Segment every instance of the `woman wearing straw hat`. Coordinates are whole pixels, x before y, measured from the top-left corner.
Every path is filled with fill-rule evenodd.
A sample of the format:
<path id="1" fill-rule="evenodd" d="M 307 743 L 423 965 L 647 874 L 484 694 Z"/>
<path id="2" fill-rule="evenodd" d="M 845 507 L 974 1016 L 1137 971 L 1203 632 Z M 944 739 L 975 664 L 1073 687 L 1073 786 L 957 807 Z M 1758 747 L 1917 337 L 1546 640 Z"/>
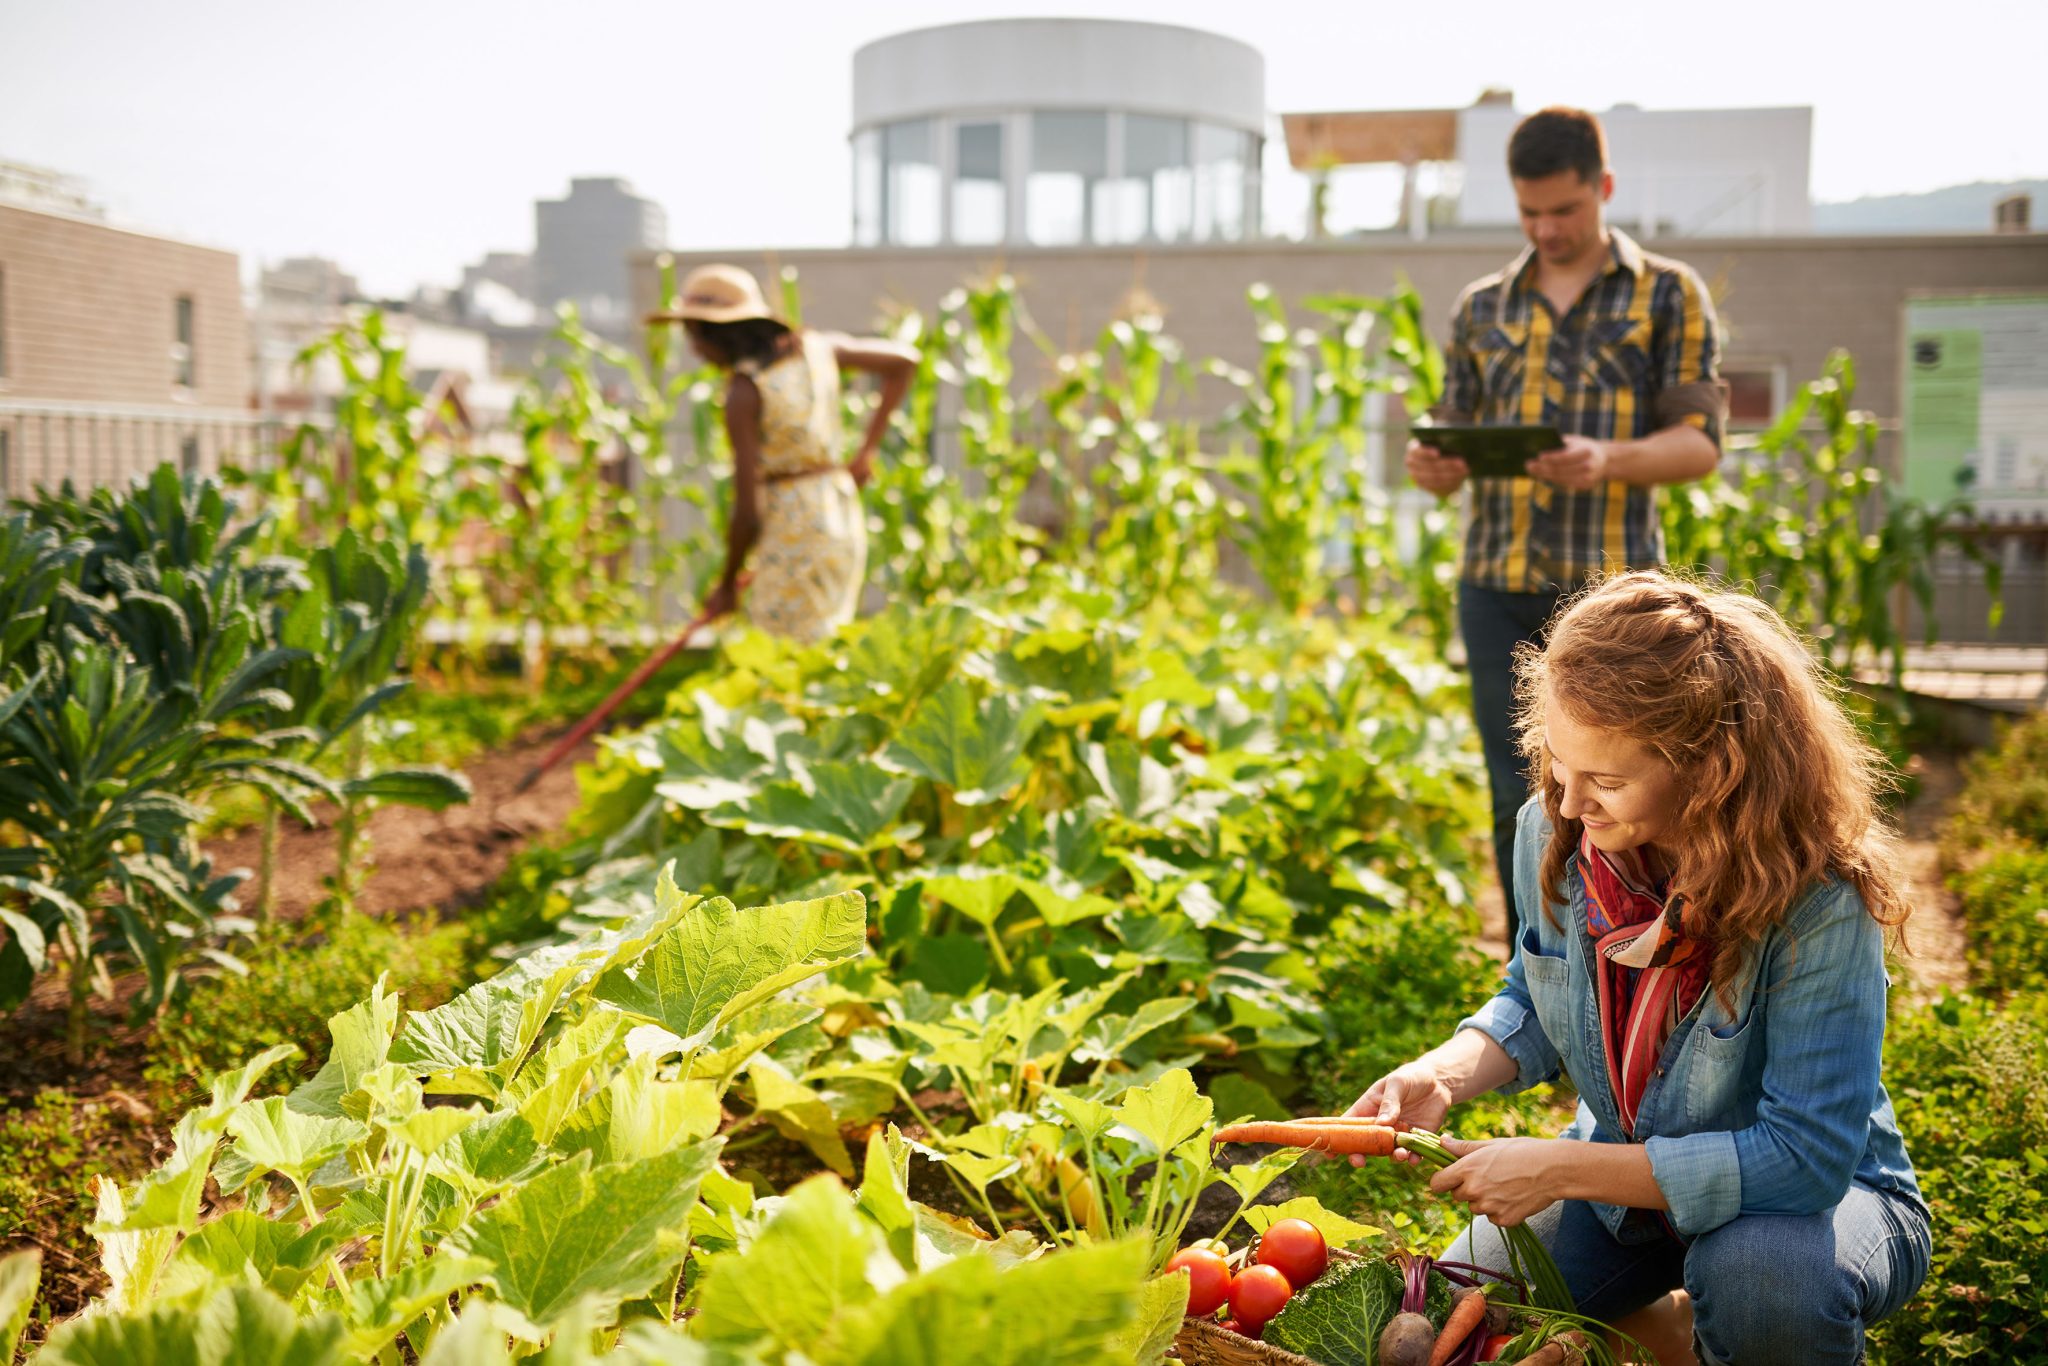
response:
<path id="1" fill-rule="evenodd" d="M 754 276 L 739 267 L 719 264 L 700 267 L 684 280 L 679 308 L 651 316 L 650 321 L 681 321 L 698 355 L 729 374 L 724 415 L 734 459 L 734 497 L 725 570 L 703 607 L 710 618 L 735 610 L 745 566 L 749 616 L 756 625 L 776 635 L 807 642 L 825 638 L 855 615 L 865 572 L 866 529 L 858 488 L 866 483 L 889 418 L 907 392 L 917 362 L 913 351 L 890 341 L 792 329 L 774 317 Z M 840 369 L 874 373 L 881 378 L 880 399 L 855 458 L 841 464 Z"/>

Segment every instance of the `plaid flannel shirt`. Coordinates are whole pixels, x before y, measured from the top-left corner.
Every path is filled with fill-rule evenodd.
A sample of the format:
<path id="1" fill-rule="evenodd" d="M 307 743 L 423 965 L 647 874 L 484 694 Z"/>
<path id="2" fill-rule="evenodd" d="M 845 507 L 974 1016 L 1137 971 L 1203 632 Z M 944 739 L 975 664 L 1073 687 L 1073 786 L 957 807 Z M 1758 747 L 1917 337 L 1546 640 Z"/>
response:
<path id="1" fill-rule="evenodd" d="M 1723 395 L 1718 373 L 1718 330 L 1711 300 L 1697 274 L 1683 263 L 1645 252 L 1630 237 L 1610 228 L 1611 254 L 1602 272 L 1561 319 L 1536 287 L 1534 249 L 1526 249 L 1507 269 L 1473 283 L 1461 296 L 1454 317 L 1441 420 L 1492 425 L 1541 424 L 1597 439 L 1637 439 L 1682 422 L 1721 442 Z M 1471 480 L 1461 578 L 1477 586 L 1520 592 L 1571 589 L 1601 570 L 1655 566 L 1664 555 L 1654 487 L 1612 482 L 1582 493 L 1528 478 Z"/>

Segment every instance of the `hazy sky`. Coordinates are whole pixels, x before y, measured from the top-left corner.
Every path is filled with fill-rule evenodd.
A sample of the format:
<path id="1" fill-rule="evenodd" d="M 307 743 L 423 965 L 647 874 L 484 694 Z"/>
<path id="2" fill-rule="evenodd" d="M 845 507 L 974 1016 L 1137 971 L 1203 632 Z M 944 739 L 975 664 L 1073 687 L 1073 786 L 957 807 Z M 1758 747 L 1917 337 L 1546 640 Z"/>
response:
<path id="1" fill-rule="evenodd" d="M 571 175 L 621 175 L 667 208 L 672 246 L 842 245 L 849 218 L 848 132 L 852 51 L 866 41 L 906 29 L 970 18 L 1077 14 L 1181 23 L 1240 37 L 1265 53 L 1270 109 L 1462 107 L 1490 84 L 1511 87 L 1522 110 L 1554 102 L 1670 108 L 1803 104 L 1815 107 L 1811 189 L 1820 201 L 2048 174 L 2048 108 L 2043 101 L 2048 5 L 2038 0 L 1949 0 L 1941 5 L 1763 0 L 1606 5 L 1139 0 L 1113 5 L 984 0 L 709 5 L 698 0 L 362 0 L 318 6 L 291 0 L 0 0 L 0 157 L 79 174 L 121 219 L 239 251 L 246 265 L 302 253 L 335 257 L 376 293 L 406 293 L 418 281 L 449 283 L 484 250 L 531 248 L 533 199 L 563 195 Z M 1269 174 L 1268 226 L 1298 225 L 1306 193 L 1298 176 Z"/>

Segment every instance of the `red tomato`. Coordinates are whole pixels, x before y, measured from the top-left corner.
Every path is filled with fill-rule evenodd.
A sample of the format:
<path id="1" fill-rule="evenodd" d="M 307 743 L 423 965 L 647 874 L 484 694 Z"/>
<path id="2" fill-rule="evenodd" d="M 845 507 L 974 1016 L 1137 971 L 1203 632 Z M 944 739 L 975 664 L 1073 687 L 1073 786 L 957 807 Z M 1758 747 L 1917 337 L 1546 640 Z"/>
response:
<path id="1" fill-rule="evenodd" d="M 1188 1270 L 1190 1286 L 1187 1313 L 1196 1316 L 1208 1316 L 1221 1308 L 1229 1296 L 1232 1277 L 1230 1269 L 1224 1258 L 1211 1248 L 1189 1247 L 1177 1252 L 1165 1266 L 1167 1273 L 1183 1269 Z"/>
<path id="2" fill-rule="evenodd" d="M 1248 1334 L 1258 1331 L 1282 1309 L 1292 1293 L 1292 1288 L 1284 1274 L 1274 1267 L 1265 1265 L 1252 1265 L 1241 1270 L 1232 1281 L 1229 1298 L 1232 1311 Z"/>
<path id="3" fill-rule="evenodd" d="M 1257 1328 L 1248 1330 L 1239 1320 L 1233 1318 L 1224 1320 L 1220 1325 L 1224 1330 L 1244 1336 L 1256 1339 L 1262 1337 L 1263 1325 Z"/>
<path id="4" fill-rule="evenodd" d="M 1493 1361 L 1498 1359 L 1509 1343 L 1514 1340 L 1515 1334 L 1495 1334 L 1487 1336 L 1476 1360 L 1480 1361 Z"/>
<path id="5" fill-rule="evenodd" d="M 1256 1259 L 1259 1264 L 1273 1267 L 1283 1274 L 1292 1288 L 1298 1290 L 1322 1275 L 1328 1264 L 1328 1249 L 1324 1238 L 1314 1225 L 1303 1219 L 1289 1218 L 1275 1222 L 1262 1236 L 1258 1245 Z"/>

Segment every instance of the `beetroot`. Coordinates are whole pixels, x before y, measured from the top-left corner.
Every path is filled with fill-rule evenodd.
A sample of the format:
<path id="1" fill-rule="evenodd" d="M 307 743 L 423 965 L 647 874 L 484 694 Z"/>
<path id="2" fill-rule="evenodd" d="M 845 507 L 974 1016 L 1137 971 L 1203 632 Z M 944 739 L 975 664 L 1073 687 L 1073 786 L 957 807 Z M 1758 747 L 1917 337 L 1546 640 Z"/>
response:
<path id="1" fill-rule="evenodd" d="M 1379 1336 L 1377 1358 L 1380 1366 L 1428 1366 L 1436 1334 L 1430 1320 L 1420 1313 L 1404 1312 L 1393 1317 Z"/>

